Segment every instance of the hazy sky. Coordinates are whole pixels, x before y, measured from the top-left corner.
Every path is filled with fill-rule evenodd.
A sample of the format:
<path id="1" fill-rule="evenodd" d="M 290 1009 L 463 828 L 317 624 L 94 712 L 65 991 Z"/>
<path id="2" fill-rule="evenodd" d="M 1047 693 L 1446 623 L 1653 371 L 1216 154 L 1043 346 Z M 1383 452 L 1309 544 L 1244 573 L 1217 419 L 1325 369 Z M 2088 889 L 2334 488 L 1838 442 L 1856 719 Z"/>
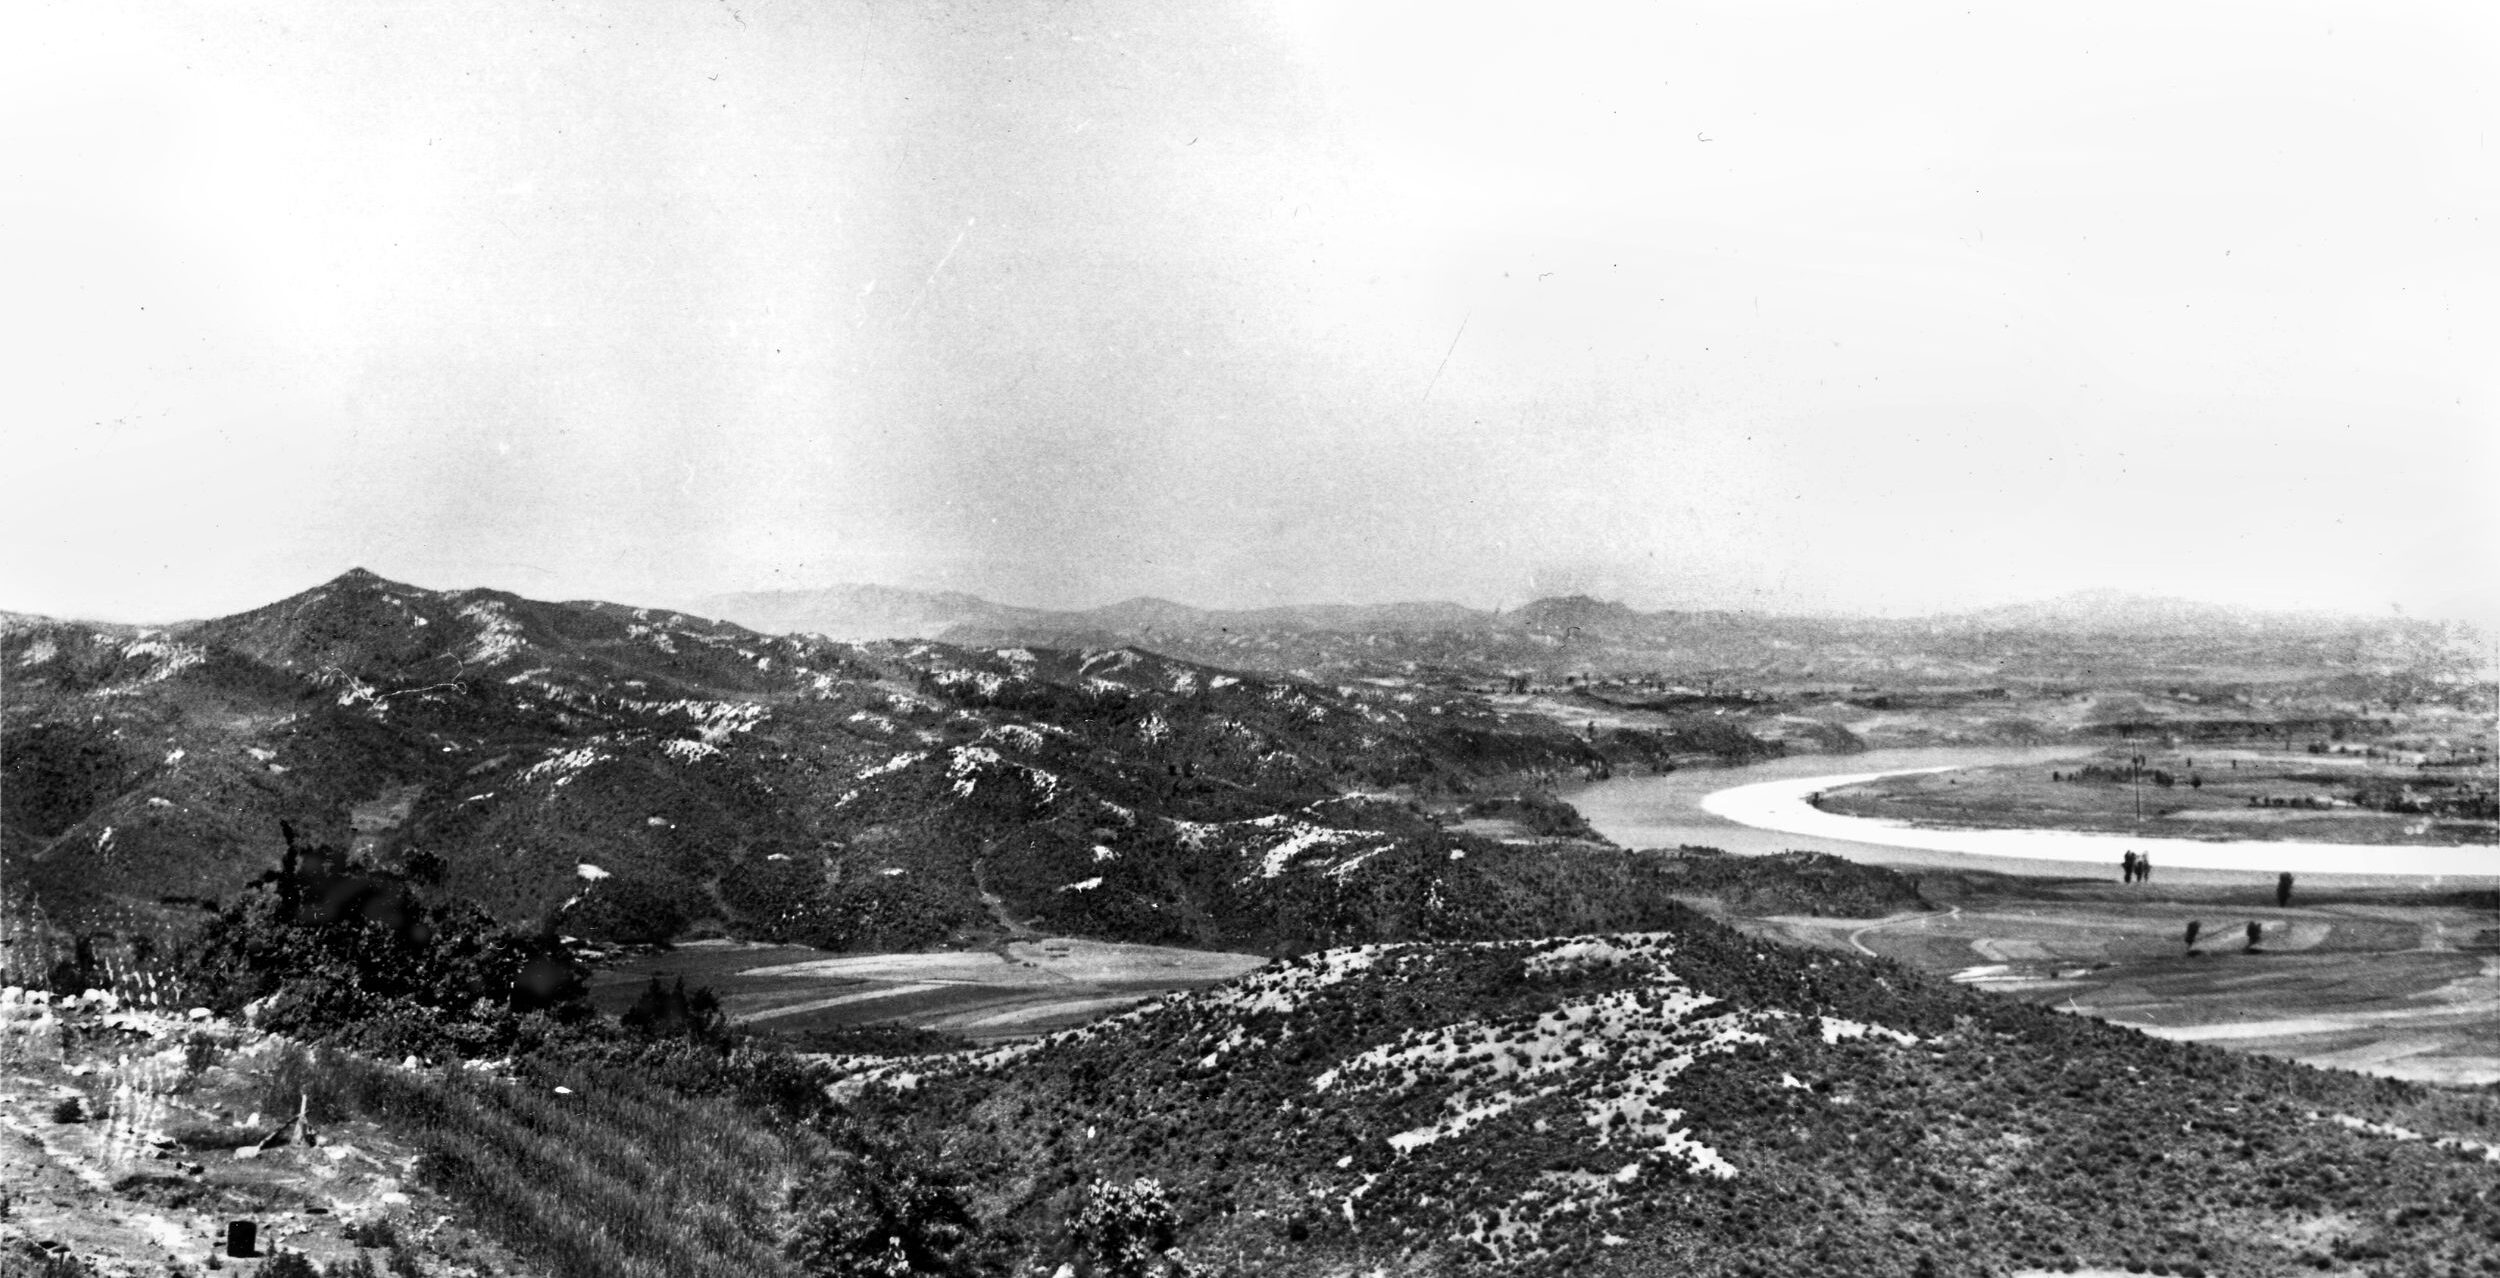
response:
<path id="1" fill-rule="evenodd" d="M 1151 592 L 1207 605 L 1442 597 L 1485 605 L 1580 589 L 1640 604 L 1921 611 L 2106 586 L 2273 606 L 2500 614 L 2499 30 L 2487 5 L 1546 5 L 697 3 L 133 4 L 14 0 L 0 20 L 0 364 L 9 479 L 0 513 L 0 608 L 130 619 L 204 615 L 264 603 L 357 564 L 424 585 L 664 603 L 721 591 L 877 581 L 1064 606 Z"/>

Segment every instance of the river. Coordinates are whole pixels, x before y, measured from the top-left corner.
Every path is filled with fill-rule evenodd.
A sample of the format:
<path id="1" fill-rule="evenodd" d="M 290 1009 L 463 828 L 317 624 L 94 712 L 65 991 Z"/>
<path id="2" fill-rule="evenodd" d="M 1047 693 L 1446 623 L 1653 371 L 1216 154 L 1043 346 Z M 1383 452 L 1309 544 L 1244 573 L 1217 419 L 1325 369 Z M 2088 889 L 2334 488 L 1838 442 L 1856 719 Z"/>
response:
<path id="1" fill-rule="evenodd" d="M 1593 783 L 1564 795 L 1603 835 L 1627 847 L 1709 846 L 1744 854 L 1813 849 L 1871 863 L 1978 869 L 2037 875 L 2116 874 L 2125 850 L 2149 853 L 2161 881 L 2242 882 L 2284 873 L 2352 879 L 2500 883 L 2500 848 L 2370 845 L 2251 840 L 2206 840 L 2036 829 L 1998 830 L 1932 827 L 1824 812 L 1807 801 L 1817 791 L 1905 772 L 2045 763 L 2091 756 L 2096 747 L 2072 744 L 2046 747 L 1883 750 L 1843 756 L 1794 756 L 1736 768 L 1684 770 L 1661 776 L 1625 777 Z"/>

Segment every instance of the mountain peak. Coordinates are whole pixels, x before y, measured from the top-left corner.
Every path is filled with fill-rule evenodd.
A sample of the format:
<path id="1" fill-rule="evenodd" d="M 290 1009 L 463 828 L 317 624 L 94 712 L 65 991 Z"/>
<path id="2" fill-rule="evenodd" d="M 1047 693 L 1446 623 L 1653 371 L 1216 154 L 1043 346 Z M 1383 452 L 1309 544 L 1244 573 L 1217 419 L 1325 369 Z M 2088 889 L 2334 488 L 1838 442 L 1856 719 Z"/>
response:
<path id="1" fill-rule="evenodd" d="M 389 579 L 361 566 L 352 567 L 307 593 L 316 593 L 326 590 L 342 590 L 359 591 L 388 590 L 396 592 L 417 592 L 420 588 Z"/>

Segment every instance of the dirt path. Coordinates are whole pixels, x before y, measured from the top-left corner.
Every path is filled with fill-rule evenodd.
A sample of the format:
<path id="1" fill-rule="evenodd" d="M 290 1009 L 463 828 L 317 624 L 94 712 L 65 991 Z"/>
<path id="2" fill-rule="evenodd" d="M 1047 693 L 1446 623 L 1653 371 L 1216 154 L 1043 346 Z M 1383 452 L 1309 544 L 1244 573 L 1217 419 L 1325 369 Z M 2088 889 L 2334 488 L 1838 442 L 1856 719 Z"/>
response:
<path id="1" fill-rule="evenodd" d="M 1861 927 L 1848 934 L 1848 942 L 1860 952 L 1870 957 L 1878 957 L 1877 952 L 1864 944 L 1861 938 L 1872 931 L 1942 918 L 1958 920 L 1962 913 L 1960 906 L 1949 906 L 1946 910 L 1885 920 Z"/>
<path id="2" fill-rule="evenodd" d="M 1005 944 L 1012 941 L 1034 939 L 1040 935 L 1035 929 L 1012 918 L 1002 898 L 988 888 L 982 862 L 976 858 L 973 865 L 975 885 L 980 899 L 1007 936 L 997 947 L 1003 958 Z"/>

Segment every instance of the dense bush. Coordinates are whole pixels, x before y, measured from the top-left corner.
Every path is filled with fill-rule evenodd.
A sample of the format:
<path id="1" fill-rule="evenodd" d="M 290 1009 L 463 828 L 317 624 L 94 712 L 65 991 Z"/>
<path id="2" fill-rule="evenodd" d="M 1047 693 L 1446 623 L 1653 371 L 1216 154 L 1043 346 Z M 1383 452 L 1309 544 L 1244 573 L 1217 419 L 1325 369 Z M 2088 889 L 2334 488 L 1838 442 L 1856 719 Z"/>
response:
<path id="1" fill-rule="evenodd" d="M 710 1044 L 727 1040 L 727 1022 L 716 995 L 708 988 L 698 988 L 689 994 L 682 976 L 666 987 L 655 974 L 634 1005 L 621 1015 L 620 1024 L 628 1030 L 654 1038 L 685 1038 Z"/>
<path id="2" fill-rule="evenodd" d="M 623 873 L 593 884 L 563 915 L 561 926 L 585 938 L 628 944 L 663 943 L 677 936 L 691 920 L 685 903 L 698 895 L 696 885 L 683 879 Z"/>
<path id="3" fill-rule="evenodd" d="M 1728 906 L 1752 913 L 1789 913 L 1862 918 L 1928 907 L 1915 880 L 1899 872 L 1823 853 L 1792 851 L 1766 856 L 1732 855 L 1713 848 L 1688 846 L 1678 849 L 1665 865 L 1679 879 L 1685 892 L 1717 899 Z"/>
<path id="4" fill-rule="evenodd" d="M 837 1149 L 790 1192 L 789 1209 L 795 1221 L 786 1254 L 809 1278 L 846 1278 L 865 1274 L 965 1276 L 996 1272 L 1002 1268 L 1000 1250 L 984 1236 L 969 1206 L 965 1176 L 926 1151 L 912 1149 L 851 1124 L 843 1124 Z"/>
<path id="5" fill-rule="evenodd" d="M 244 890 L 186 945 L 180 963 L 194 1001 L 233 1016 L 254 1003 L 261 1025 L 304 1038 L 337 1041 L 383 1055 L 487 1054 L 507 1051 L 525 1037 L 590 1019 L 581 973 L 552 935 L 506 929 L 464 902 L 429 900 L 392 874 L 354 866 L 328 852 L 298 858 L 291 852 L 281 871 Z"/>
<path id="6" fill-rule="evenodd" d="M 1121 1183 L 1096 1180 L 1088 1190 L 1084 1204 L 1071 1223 L 1069 1231 L 1095 1272 L 1105 1278 L 1150 1278 L 1187 1273 L 1187 1268 L 1177 1249 L 1180 1221 L 1159 1183 L 1148 1177 Z"/>

